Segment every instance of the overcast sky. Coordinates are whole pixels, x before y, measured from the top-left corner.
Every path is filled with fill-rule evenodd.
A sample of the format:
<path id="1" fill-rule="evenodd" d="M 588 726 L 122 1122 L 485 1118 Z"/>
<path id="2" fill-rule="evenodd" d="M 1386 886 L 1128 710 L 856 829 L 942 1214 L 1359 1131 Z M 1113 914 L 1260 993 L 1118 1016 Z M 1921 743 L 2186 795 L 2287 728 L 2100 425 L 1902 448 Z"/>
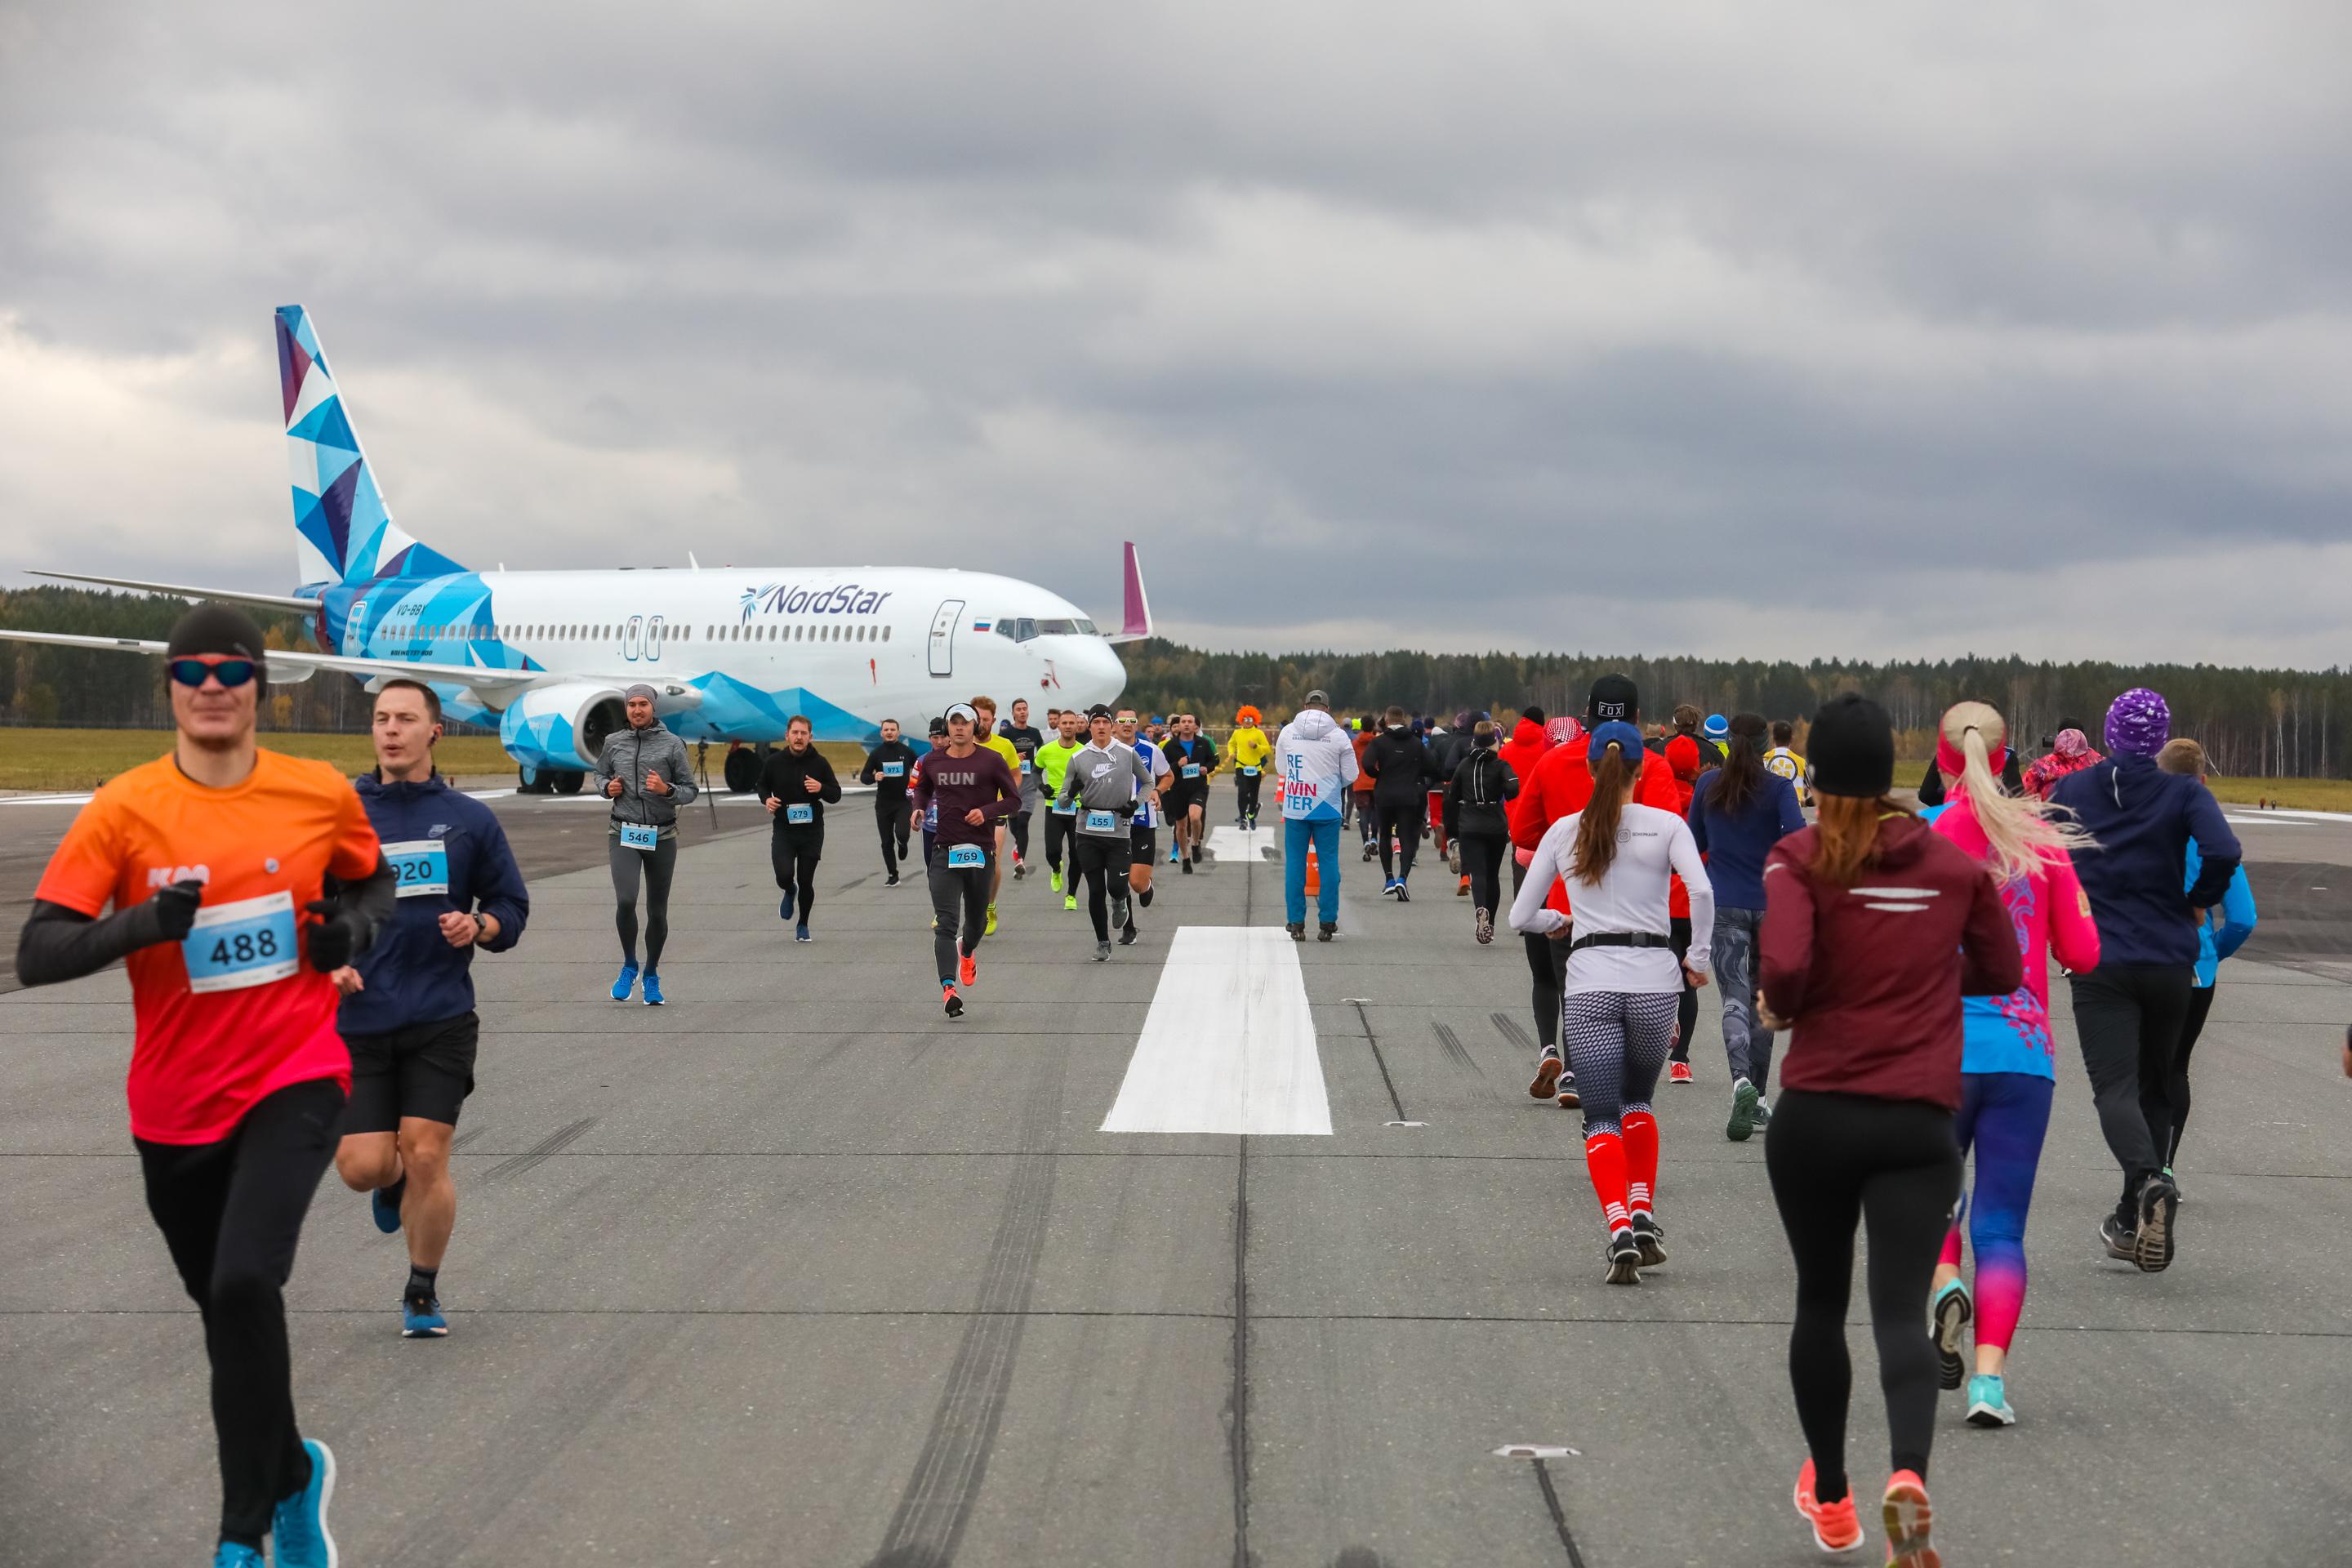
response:
<path id="1" fill-rule="evenodd" d="M 1118 541 L 1138 540 L 1162 630 L 1218 647 L 1514 647 L 1785 657 L 1986 654 L 2327 665 L 2352 658 L 2352 5 L 2309 2 L 1599 5 L 1580 0 L 1129 4 L 193 5 L 181 0 L 0 0 L 0 571 L 48 564 L 284 590 L 293 568 L 270 310 L 307 305 L 396 516 L 412 533 L 472 565 L 935 563 L 1010 571 L 1117 619 Z"/>

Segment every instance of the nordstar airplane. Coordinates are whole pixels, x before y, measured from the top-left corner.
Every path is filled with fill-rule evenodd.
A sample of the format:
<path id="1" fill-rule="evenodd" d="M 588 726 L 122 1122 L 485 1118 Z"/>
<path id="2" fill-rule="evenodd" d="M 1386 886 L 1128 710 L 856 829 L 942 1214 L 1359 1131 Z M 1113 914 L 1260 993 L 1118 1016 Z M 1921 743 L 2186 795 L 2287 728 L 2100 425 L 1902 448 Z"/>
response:
<path id="1" fill-rule="evenodd" d="M 474 572 L 417 541 L 393 521 L 302 307 L 278 309 L 276 330 L 292 484 L 299 590 L 277 595 L 51 571 L 34 574 L 301 613 L 317 651 L 269 652 L 269 679 L 298 682 L 324 668 L 376 683 L 397 675 L 425 680 L 455 718 L 496 725 L 527 792 L 576 792 L 607 734 L 625 724 L 622 690 L 635 682 L 653 686 L 662 721 L 685 740 L 777 742 L 793 714 L 810 716 L 819 740 L 872 742 L 883 718 L 898 717 L 919 735 L 923 721 L 974 690 L 1011 700 L 1034 694 L 1066 708 L 1115 700 L 1126 674 L 1111 646 L 1151 634 L 1135 545 L 1126 545 L 1124 627 L 1107 636 L 1066 600 L 1034 584 L 981 572 L 904 567 L 698 568 L 588 571 Z M 161 654 L 163 643 L 0 629 L 0 639 Z M 747 752 L 730 754 L 725 782 L 738 791 L 751 788 L 757 765 Z"/>

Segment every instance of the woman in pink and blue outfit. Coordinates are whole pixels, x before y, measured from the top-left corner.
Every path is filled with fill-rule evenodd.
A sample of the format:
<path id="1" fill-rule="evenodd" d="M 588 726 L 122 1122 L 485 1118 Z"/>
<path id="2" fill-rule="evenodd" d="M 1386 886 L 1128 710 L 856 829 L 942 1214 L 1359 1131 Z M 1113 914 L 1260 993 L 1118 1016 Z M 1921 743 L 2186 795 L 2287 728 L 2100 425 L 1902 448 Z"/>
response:
<path id="1" fill-rule="evenodd" d="M 1986 704 L 1968 701 L 1945 714 L 1937 760 L 1948 789 L 1946 805 L 1930 815 L 1934 829 L 1986 867 L 1999 888 L 2021 949 L 2024 984 L 2007 995 L 1964 997 L 1963 1104 L 1954 1128 L 1962 1154 L 1975 1153 L 1975 1184 L 1961 1205 L 1976 1256 L 1975 1294 L 1961 1281 L 1962 1239 L 1958 1220 L 1948 1235 L 1935 1279 L 1934 1320 L 1944 1388 L 1959 1388 L 1966 1367 L 1959 1352 L 1960 1330 L 1975 1318 L 1975 1376 L 1969 1378 L 1969 1421 L 1981 1426 L 2004 1426 L 2016 1421 L 2005 1390 L 2006 1358 L 2021 1315 L 2027 1280 L 2023 1235 L 2054 1089 L 2054 1053 L 2047 1007 L 2049 955 L 2072 972 L 2095 968 L 2100 954 L 2097 931 L 2068 854 L 2084 836 L 2037 798 L 2007 796 L 1998 784 L 2007 752 L 2004 721 Z"/>

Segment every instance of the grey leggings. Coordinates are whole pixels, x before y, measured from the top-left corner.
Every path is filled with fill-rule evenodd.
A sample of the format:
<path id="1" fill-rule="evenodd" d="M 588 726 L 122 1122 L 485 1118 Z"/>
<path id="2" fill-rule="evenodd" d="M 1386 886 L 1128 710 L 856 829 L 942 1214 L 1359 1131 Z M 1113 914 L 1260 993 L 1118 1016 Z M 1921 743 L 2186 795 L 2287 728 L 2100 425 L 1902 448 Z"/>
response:
<path id="1" fill-rule="evenodd" d="M 646 952 L 644 972 L 656 974 L 667 935 L 667 910 L 677 851 L 676 837 L 662 838 L 654 850 L 645 851 L 625 847 L 616 836 L 610 840 L 609 861 L 616 899 L 615 922 L 625 963 L 634 968 L 637 963 L 639 878 L 642 872 L 650 906 L 645 922 Z"/>
<path id="2" fill-rule="evenodd" d="M 1717 906 L 1712 930 L 1714 975 L 1721 994 L 1722 1027 L 1728 1070 L 1735 1080 L 1744 1078 L 1760 1092 L 1767 1089 L 1773 1051 L 1773 1034 L 1761 1026 L 1756 1017 L 1753 966 L 1764 910 Z"/>

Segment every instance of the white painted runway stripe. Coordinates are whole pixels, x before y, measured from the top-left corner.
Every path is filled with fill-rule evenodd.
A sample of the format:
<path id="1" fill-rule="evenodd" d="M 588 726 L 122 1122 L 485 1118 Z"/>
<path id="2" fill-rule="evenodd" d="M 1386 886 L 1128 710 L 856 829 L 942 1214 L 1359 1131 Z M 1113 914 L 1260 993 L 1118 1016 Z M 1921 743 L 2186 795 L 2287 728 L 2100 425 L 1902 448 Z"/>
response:
<path id="1" fill-rule="evenodd" d="M 1330 1135 L 1332 1127 L 1312 1016 L 1296 947 L 1279 927 L 1179 927 L 1120 1090 L 1100 1131 L 1110 1132 L 1212 1133 Z"/>
<path id="2" fill-rule="evenodd" d="M 1212 855 L 1222 861 L 1262 860 L 1276 848 L 1276 841 L 1270 829 L 1245 830 L 1228 825 L 1222 825 L 1211 829 L 1204 846 Z"/>

